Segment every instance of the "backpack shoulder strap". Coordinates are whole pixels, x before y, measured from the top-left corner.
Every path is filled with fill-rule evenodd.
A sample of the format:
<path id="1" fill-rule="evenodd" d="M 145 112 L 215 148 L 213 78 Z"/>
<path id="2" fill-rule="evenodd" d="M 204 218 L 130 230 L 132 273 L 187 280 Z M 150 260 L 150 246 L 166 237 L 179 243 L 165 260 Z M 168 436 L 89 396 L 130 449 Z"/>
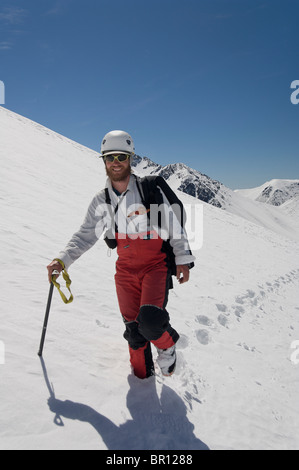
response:
<path id="1" fill-rule="evenodd" d="M 156 179 L 155 183 L 162 191 L 166 197 L 172 207 L 173 210 L 182 227 L 186 226 L 185 225 L 186 219 L 186 215 L 183 203 L 181 201 L 179 198 L 168 184 L 163 177 L 159 176 Z"/>
<path id="2" fill-rule="evenodd" d="M 147 209 L 149 208 L 151 203 L 154 203 L 153 198 L 153 194 L 155 186 L 156 187 L 154 183 L 156 177 L 148 176 L 142 178 L 141 179 L 136 177 L 136 182 L 137 188 L 141 198 L 142 202 Z"/>
<path id="3" fill-rule="evenodd" d="M 106 204 L 112 205 L 111 204 L 111 200 L 108 188 L 106 186 L 105 191 L 105 200 Z"/>

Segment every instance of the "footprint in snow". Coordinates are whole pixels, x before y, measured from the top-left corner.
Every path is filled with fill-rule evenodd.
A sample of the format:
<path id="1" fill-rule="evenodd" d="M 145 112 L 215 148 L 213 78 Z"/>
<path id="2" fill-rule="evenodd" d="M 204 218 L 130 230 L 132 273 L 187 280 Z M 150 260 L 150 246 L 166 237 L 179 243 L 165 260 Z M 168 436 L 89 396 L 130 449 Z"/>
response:
<path id="1" fill-rule="evenodd" d="M 107 325 L 98 320 L 96 320 L 96 323 L 99 327 L 108 329 L 109 327 L 109 325 Z"/>
<path id="2" fill-rule="evenodd" d="M 223 326 L 224 327 L 228 328 L 228 320 L 227 316 L 223 315 L 225 314 L 220 314 L 217 319 L 218 319 L 219 324 Z"/>
<path id="3" fill-rule="evenodd" d="M 187 336 L 181 333 L 179 341 L 177 343 L 177 348 L 178 350 L 182 350 L 187 348 L 189 344 L 189 340 Z"/>
<path id="4" fill-rule="evenodd" d="M 226 305 L 222 304 L 216 304 L 216 306 L 219 312 L 223 312 L 219 314 L 217 319 L 220 325 L 227 328 L 229 327 L 227 326 L 229 321 L 228 319 L 229 313 L 226 313 L 228 308 L 227 307 Z"/>
<path id="5" fill-rule="evenodd" d="M 207 330 L 203 329 L 204 330 L 198 330 L 195 332 L 197 340 L 203 345 L 207 345 L 211 342 L 211 338 L 209 333 Z"/>
<path id="6" fill-rule="evenodd" d="M 213 321 L 206 316 L 202 315 L 198 315 L 196 318 L 196 321 L 201 324 L 207 326 L 211 326 L 209 327 L 213 326 Z"/>
<path id="7" fill-rule="evenodd" d="M 242 316 L 245 312 L 244 308 L 240 306 L 234 306 L 235 314 L 238 318 L 241 318 Z"/>
<path id="8" fill-rule="evenodd" d="M 216 306 L 218 310 L 218 311 L 223 312 L 223 313 L 227 311 L 227 306 L 223 304 L 216 304 Z"/>

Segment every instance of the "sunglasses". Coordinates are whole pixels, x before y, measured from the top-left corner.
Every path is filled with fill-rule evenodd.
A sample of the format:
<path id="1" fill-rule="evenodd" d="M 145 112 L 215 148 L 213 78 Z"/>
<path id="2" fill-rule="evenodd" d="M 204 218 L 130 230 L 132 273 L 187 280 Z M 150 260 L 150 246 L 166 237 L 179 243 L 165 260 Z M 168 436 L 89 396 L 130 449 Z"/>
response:
<path id="1" fill-rule="evenodd" d="M 123 162 L 127 161 L 130 157 L 130 155 L 128 154 L 118 154 L 116 155 L 111 155 L 103 156 L 104 162 L 111 162 L 109 163 L 115 162 L 116 159 L 119 162 Z"/>

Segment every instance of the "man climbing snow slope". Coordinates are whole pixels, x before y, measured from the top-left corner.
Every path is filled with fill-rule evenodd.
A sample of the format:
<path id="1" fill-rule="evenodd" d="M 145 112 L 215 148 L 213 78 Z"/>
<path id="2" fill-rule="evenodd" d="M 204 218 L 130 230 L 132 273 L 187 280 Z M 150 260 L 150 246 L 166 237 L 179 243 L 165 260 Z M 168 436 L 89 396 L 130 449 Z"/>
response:
<path id="1" fill-rule="evenodd" d="M 115 283 L 120 309 L 126 328 L 124 335 L 129 344 L 130 359 L 135 375 L 142 379 L 149 377 L 154 374 L 154 367 L 151 344 L 157 348 L 158 353 L 157 362 L 164 376 L 172 375 L 175 369 L 176 361 L 175 345 L 180 335 L 172 328 L 167 310 L 168 292 L 172 285 L 172 275 L 176 275 L 180 285 L 189 280 L 189 271 L 195 259 L 190 250 L 181 216 L 184 210 L 181 204 L 167 184 L 161 177 L 155 178 L 150 177 L 138 178 L 132 173 L 131 162 L 135 152 L 133 140 L 129 134 L 123 131 L 111 131 L 104 137 L 101 147 L 101 153 L 108 177 L 106 187 L 95 196 L 90 205 L 82 226 L 73 236 L 65 248 L 47 267 L 50 283 L 54 269 L 61 272 L 63 268 L 67 269 L 105 233 L 105 240 L 110 248 L 117 247 L 118 259 L 116 263 Z M 172 204 L 176 197 L 178 204 Z"/>

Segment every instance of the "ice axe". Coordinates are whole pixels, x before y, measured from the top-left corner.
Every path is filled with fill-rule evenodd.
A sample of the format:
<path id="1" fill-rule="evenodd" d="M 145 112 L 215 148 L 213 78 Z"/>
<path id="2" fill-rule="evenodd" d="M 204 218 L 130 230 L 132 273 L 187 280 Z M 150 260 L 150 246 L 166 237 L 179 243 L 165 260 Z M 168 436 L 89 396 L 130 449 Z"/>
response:
<path id="1" fill-rule="evenodd" d="M 73 296 L 70 289 L 71 281 L 69 276 L 62 261 L 58 260 L 61 263 L 63 268 L 62 275 L 66 282 L 66 286 L 69 291 L 70 295 L 69 299 L 67 299 L 63 292 L 62 292 L 60 288 L 60 284 L 56 280 L 59 275 L 60 275 L 59 271 L 55 270 L 52 273 L 52 275 L 50 287 L 47 304 L 45 316 L 42 333 L 39 351 L 37 356 L 42 357 L 47 328 L 49 317 L 52 299 L 54 287 L 55 286 L 58 290 L 62 299 L 65 304 L 71 303 L 73 300 Z"/>

